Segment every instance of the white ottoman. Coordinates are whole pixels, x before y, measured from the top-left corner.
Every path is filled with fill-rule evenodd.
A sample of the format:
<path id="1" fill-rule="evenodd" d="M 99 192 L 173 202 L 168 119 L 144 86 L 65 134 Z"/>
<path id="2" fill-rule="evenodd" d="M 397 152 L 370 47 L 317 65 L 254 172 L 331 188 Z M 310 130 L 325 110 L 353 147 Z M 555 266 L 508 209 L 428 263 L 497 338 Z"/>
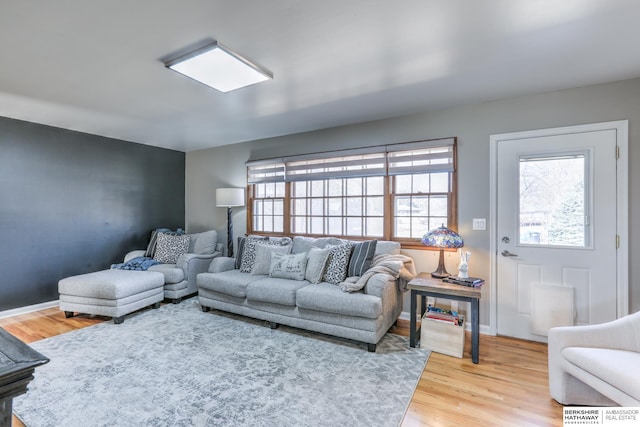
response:
<path id="1" fill-rule="evenodd" d="M 74 312 L 112 317 L 116 324 L 123 323 L 125 315 L 150 305 L 157 309 L 164 297 L 164 276 L 161 272 L 120 270 L 114 269 L 74 276 L 60 280 L 58 284 L 59 294 L 59 308 L 65 312 L 65 317 L 72 317 Z"/>

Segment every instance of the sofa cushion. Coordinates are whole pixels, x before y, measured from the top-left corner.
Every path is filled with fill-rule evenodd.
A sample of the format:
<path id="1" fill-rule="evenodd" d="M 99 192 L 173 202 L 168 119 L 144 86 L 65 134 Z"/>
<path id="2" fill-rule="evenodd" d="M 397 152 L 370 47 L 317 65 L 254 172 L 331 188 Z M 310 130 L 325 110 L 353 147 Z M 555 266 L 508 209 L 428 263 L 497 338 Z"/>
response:
<path id="1" fill-rule="evenodd" d="M 187 235 L 173 235 L 162 233 L 157 234 L 157 242 L 156 251 L 153 259 L 164 264 L 175 264 L 180 256 L 186 253 L 189 249 L 190 237 Z"/>
<path id="2" fill-rule="evenodd" d="M 280 253 L 273 253 L 271 261 L 270 276 L 274 278 L 280 278 L 294 280 L 304 280 L 307 262 L 307 257 L 305 253 L 287 255 Z"/>
<path id="3" fill-rule="evenodd" d="M 210 230 L 205 232 L 188 234 L 190 237 L 190 241 L 188 253 L 201 254 L 214 254 L 217 241 L 217 230 Z"/>
<path id="4" fill-rule="evenodd" d="M 312 238 L 301 236 L 295 236 L 293 239 L 293 245 L 291 253 L 307 253 L 312 247 L 321 248 L 321 249 L 328 245 L 338 245 L 346 243 L 346 241 L 338 238 L 332 237 Z"/>
<path id="5" fill-rule="evenodd" d="M 156 264 L 148 269 L 148 271 L 155 271 L 159 272 L 163 274 L 165 279 L 165 284 L 173 284 L 182 282 L 185 279 L 184 272 L 181 268 L 177 268 L 175 264 Z"/>
<path id="6" fill-rule="evenodd" d="M 640 400 L 640 384 L 635 376 L 628 374 L 636 371 L 640 365 L 640 353 L 630 351 L 600 348 L 568 347 L 561 350 L 561 355 L 569 362 L 616 388 L 637 400 Z"/>
<path id="7" fill-rule="evenodd" d="M 321 282 L 329 256 L 329 250 L 312 247 L 307 255 L 308 259 L 304 278 L 311 283 L 316 284 Z"/>
<path id="8" fill-rule="evenodd" d="M 324 281 L 335 284 L 339 284 L 345 280 L 347 276 L 347 272 L 351 253 L 353 247 L 351 243 L 347 243 L 335 246 L 332 245 L 327 247 L 329 250 L 329 257 L 323 278 Z"/>
<path id="9" fill-rule="evenodd" d="M 273 254 L 277 253 L 284 254 L 288 254 L 290 249 L 290 245 L 286 246 L 274 245 L 267 245 L 260 243 L 255 246 L 255 260 L 251 270 L 251 274 L 259 274 L 266 275 L 270 274 Z"/>
<path id="10" fill-rule="evenodd" d="M 371 266 L 377 244 L 377 240 L 371 240 L 358 243 L 354 245 L 349 264 L 347 274 L 349 277 L 362 276 Z"/>
<path id="11" fill-rule="evenodd" d="M 382 313 L 382 302 L 380 298 L 376 296 L 368 295 L 358 292 L 354 293 L 344 293 L 340 288 L 329 283 L 322 283 L 315 285 L 311 285 L 303 287 L 296 292 L 296 303 L 297 307 L 318 311 L 345 315 L 369 318 L 378 318 Z"/>
<path id="12" fill-rule="evenodd" d="M 267 276 L 261 275 L 252 275 L 235 269 L 218 273 L 202 273 L 197 276 L 197 282 L 198 286 L 209 290 L 221 293 L 240 298 L 245 298 L 247 285 L 252 282 L 265 278 Z"/>
<path id="13" fill-rule="evenodd" d="M 300 289 L 310 284 L 306 281 L 302 281 L 274 278 L 265 278 L 260 280 L 249 283 L 246 289 L 247 300 L 254 301 L 260 301 L 283 305 L 292 306 L 296 306 L 296 292 Z"/>

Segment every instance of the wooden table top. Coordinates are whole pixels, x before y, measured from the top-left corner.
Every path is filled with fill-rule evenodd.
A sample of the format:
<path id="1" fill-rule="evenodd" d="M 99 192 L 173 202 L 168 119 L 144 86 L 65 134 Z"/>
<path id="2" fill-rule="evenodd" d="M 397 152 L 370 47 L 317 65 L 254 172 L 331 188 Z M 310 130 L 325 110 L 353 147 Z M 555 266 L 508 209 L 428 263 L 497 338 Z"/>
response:
<path id="1" fill-rule="evenodd" d="M 439 279 L 431 277 L 430 273 L 421 273 L 408 283 L 408 288 L 412 290 L 435 292 L 448 295 L 452 295 L 464 297 L 481 298 L 481 287 L 471 287 L 450 283 L 446 283 Z"/>

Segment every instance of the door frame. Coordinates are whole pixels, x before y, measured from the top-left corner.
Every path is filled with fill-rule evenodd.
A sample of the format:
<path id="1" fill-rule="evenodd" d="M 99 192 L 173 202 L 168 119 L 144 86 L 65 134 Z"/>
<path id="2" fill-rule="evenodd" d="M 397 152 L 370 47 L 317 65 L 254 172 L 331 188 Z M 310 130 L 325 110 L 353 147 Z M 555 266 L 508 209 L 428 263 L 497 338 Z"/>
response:
<path id="1" fill-rule="evenodd" d="M 616 130 L 616 142 L 619 152 L 619 156 L 616 166 L 616 206 L 617 234 L 620 238 L 616 264 L 617 279 L 616 286 L 617 305 L 616 309 L 618 319 L 629 313 L 628 255 L 629 247 L 629 210 L 628 140 L 628 120 L 613 121 L 581 125 L 490 135 L 490 290 L 490 317 L 489 332 L 492 336 L 497 334 L 497 295 L 497 264 L 498 260 L 497 207 L 498 144 L 502 141 L 596 131 L 609 130 Z"/>

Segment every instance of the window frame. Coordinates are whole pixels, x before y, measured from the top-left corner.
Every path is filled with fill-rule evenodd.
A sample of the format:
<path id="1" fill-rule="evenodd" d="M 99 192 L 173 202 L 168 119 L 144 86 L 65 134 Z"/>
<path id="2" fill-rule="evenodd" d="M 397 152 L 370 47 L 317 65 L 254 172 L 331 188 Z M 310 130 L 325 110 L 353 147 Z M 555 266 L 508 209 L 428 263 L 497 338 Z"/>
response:
<path id="1" fill-rule="evenodd" d="M 247 234 L 258 234 L 272 236 L 300 236 L 323 237 L 335 237 L 353 240 L 367 240 L 374 239 L 394 241 L 400 243 L 403 249 L 426 249 L 422 245 L 419 238 L 402 238 L 393 236 L 395 219 L 394 208 L 395 198 L 399 196 L 430 196 L 447 195 L 447 227 L 457 231 L 457 137 L 445 138 L 451 140 L 453 169 L 449 174 L 450 187 L 448 192 L 408 193 L 397 194 L 395 190 L 396 176 L 387 174 L 382 176 L 384 189 L 382 194 L 383 200 L 383 236 L 357 236 L 329 234 L 292 233 L 292 203 L 294 199 L 292 195 L 294 182 L 308 182 L 312 180 L 284 181 L 284 199 L 283 232 L 267 232 L 254 229 L 254 205 L 256 186 L 260 182 L 247 184 L 247 214 L 246 218 Z M 377 148 L 381 151 L 386 150 L 385 146 L 377 147 L 364 147 L 369 150 Z M 424 143 L 432 143 L 437 146 L 437 140 L 425 140 Z M 396 148 L 400 148 L 404 143 L 392 145 Z M 323 199 L 327 200 L 331 197 L 324 194 Z M 436 171 L 424 173 L 444 173 Z M 362 218 L 366 218 L 363 212 Z M 346 214 L 341 218 L 347 218 Z M 363 199 L 368 196 L 362 195 Z M 414 142 L 405 144 L 416 144 Z M 367 176 L 363 174 L 360 178 Z"/>

